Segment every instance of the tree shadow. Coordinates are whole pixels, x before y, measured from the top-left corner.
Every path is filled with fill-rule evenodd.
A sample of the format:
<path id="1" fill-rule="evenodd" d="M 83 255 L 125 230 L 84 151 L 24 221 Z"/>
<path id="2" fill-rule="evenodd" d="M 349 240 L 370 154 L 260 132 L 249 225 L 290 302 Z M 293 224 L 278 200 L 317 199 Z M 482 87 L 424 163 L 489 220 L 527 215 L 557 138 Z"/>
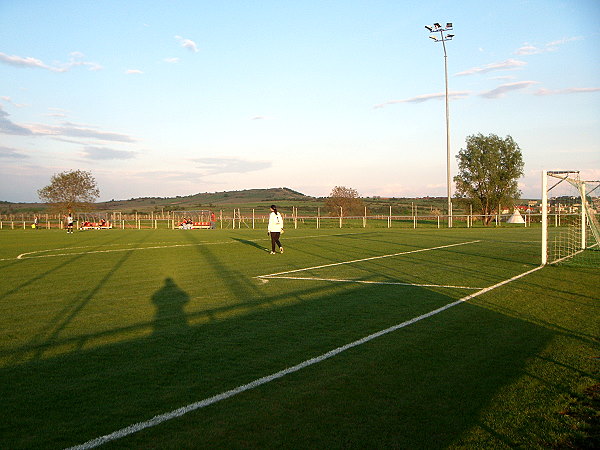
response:
<path id="1" fill-rule="evenodd" d="M 33 351 L 33 357 L 37 359 L 41 358 L 46 350 L 57 344 L 58 336 L 70 323 L 74 321 L 95 296 L 121 268 L 132 255 L 133 251 L 127 251 L 109 268 L 102 268 L 107 269 L 104 275 L 93 288 L 87 291 L 82 291 L 72 302 L 67 302 L 63 308 L 59 310 L 37 334 L 31 336 L 28 343 L 22 347 L 24 351 Z M 76 267 L 86 254 L 82 253 L 68 257 L 66 261 L 58 262 L 51 266 L 42 273 L 28 279 L 0 296 L 0 300 L 21 290 L 67 267 Z M 84 346 L 85 340 L 81 340 L 75 343 L 79 347 Z M 73 282 L 77 283 L 77 270 L 74 269 Z M 95 249 L 102 249 L 104 244 L 98 244 Z M 107 242 L 115 242 L 120 238 L 116 237 Z M 13 357 L 17 359 L 22 355 L 15 353 Z M 93 270 L 84 266 L 84 270 Z M 140 242 L 147 240 L 146 236 Z"/>

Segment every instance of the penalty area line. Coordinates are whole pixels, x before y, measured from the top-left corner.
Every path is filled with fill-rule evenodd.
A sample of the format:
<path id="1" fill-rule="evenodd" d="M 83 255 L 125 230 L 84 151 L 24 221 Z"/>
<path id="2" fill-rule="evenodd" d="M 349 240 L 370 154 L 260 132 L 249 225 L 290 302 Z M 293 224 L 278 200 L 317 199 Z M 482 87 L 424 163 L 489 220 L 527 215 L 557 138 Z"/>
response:
<path id="1" fill-rule="evenodd" d="M 219 394 L 163 414 L 157 415 L 147 421 L 139 422 L 103 436 L 88 441 L 82 444 L 71 447 L 65 450 L 85 450 L 97 447 L 109 442 L 114 441 L 148 428 L 156 426 L 162 423 L 182 416 L 188 413 L 208 406 L 281 378 L 285 376 L 326 360 L 348 350 L 433 316 L 490 291 L 526 276 L 544 267 L 542 265 L 491 286 L 434 310 L 401 323 L 377 332 L 313 358 L 304 361 L 296 365 Z"/>
<path id="2" fill-rule="evenodd" d="M 273 280 L 277 279 L 292 280 L 300 280 L 321 281 L 328 282 L 351 283 L 383 285 L 397 285 L 402 286 L 425 287 L 451 288 L 460 289 L 479 290 L 484 288 L 478 287 L 448 285 L 428 284 L 422 284 L 403 282 L 385 282 L 377 281 L 359 280 L 337 279 L 326 278 L 306 277 L 273 276 L 271 277 L 263 276 L 258 278 L 262 280 Z"/>
<path id="3" fill-rule="evenodd" d="M 407 251 L 391 254 L 370 257 L 359 259 L 328 264 L 304 268 L 281 272 L 257 276 L 254 278 L 267 278 L 299 272 L 341 265 L 373 260 L 416 253 L 448 248 L 481 242 L 481 240 L 470 241 L 440 246 Z"/>

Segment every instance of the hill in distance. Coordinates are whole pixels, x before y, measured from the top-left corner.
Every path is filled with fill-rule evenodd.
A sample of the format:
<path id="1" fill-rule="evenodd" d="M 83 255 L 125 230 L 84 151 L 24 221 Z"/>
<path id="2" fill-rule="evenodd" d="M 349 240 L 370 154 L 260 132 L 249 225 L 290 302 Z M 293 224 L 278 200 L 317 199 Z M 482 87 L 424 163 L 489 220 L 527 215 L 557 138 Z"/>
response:
<path id="1" fill-rule="evenodd" d="M 310 202 L 319 201 L 314 197 L 308 196 L 283 186 L 282 188 L 253 189 L 234 191 L 227 191 L 211 193 L 200 193 L 187 196 L 165 197 L 150 197 L 132 198 L 128 200 L 113 200 L 96 203 L 95 209 L 100 210 L 123 211 L 136 211 L 143 212 L 163 209 L 170 210 L 210 209 L 219 206 L 226 207 L 240 204 L 262 206 L 277 202 Z M 0 212 L 30 212 L 46 210 L 47 205 L 42 203 L 15 203 L 2 201 L 0 205 Z"/>
<path id="2" fill-rule="evenodd" d="M 280 188 L 254 189 L 208 193 L 199 193 L 187 196 L 165 197 L 150 197 L 132 198 L 128 200 L 113 200 L 97 203 L 91 208 L 95 211 L 118 211 L 126 214 L 136 212 L 143 213 L 177 211 L 207 210 L 229 210 L 234 208 L 253 209 L 268 211 L 269 205 L 275 204 L 282 210 L 293 206 L 306 210 L 316 210 L 324 205 L 324 198 L 309 196 L 285 187 Z M 396 208 L 396 213 L 410 214 L 413 204 L 424 210 L 444 210 L 446 199 L 441 197 L 401 198 L 362 197 L 370 211 L 386 214 L 390 205 Z M 17 203 L 0 201 L 0 215 L 46 213 L 50 212 L 47 204 L 41 203 Z"/>

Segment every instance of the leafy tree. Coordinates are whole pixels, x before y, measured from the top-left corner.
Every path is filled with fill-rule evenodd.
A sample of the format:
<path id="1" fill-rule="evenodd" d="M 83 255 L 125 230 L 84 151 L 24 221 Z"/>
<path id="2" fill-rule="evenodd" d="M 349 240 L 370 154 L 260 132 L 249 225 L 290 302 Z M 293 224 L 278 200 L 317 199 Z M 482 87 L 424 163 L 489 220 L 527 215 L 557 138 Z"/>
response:
<path id="1" fill-rule="evenodd" d="M 38 196 L 43 202 L 51 204 L 53 209 L 60 211 L 70 211 L 91 209 L 91 206 L 99 196 L 99 191 L 94 178 L 90 172 L 79 170 L 72 170 L 53 175 L 50 184 L 42 189 L 38 190 Z"/>
<path id="2" fill-rule="evenodd" d="M 473 205 L 474 210 L 480 210 L 483 216 L 483 221 L 486 226 L 492 219 L 491 214 L 499 205 L 512 206 L 514 200 L 520 197 L 517 181 L 519 177 L 523 175 L 524 166 L 521 149 L 510 135 L 503 139 L 493 134 L 485 137 L 480 133 L 476 135 L 468 136 L 466 140 L 466 149 L 461 149 L 456 157 L 458 162 L 459 174 L 453 178 L 456 185 L 456 197 Z"/>
<path id="3" fill-rule="evenodd" d="M 340 206 L 342 209 L 341 213 L 345 216 L 360 215 L 364 214 L 364 202 L 359 196 L 357 190 L 341 186 L 335 186 L 332 190 L 329 196 L 325 201 L 325 206 L 332 216 L 340 216 Z"/>

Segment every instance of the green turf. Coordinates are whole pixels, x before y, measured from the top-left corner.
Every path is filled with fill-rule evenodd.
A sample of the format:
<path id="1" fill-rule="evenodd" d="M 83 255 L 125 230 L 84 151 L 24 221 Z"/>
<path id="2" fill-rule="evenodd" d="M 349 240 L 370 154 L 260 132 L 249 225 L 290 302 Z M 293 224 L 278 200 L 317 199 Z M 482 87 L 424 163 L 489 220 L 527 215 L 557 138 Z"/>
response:
<path id="1" fill-rule="evenodd" d="M 282 237 L 285 254 L 269 255 L 265 230 L 118 230 L 77 232 L 71 235 L 55 230 L 3 230 L 0 235 L 0 448 L 62 448 L 81 443 L 243 385 L 444 306 L 477 291 L 443 286 L 488 287 L 538 266 L 540 229 L 333 229 L 289 229 Z M 597 268 L 547 267 L 445 311 L 252 390 L 105 445 L 109 448 L 367 448 L 388 447 L 415 448 L 534 448 L 587 445 L 593 441 L 593 418 L 567 412 L 587 401 L 585 390 L 598 383 L 600 274 Z M 255 277 L 282 272 L 312 281 Z M 478 242 L 420 252 L 415 250 L 471 242 Z M 326 281 L 321 279 L 369 281 L 373 284 Z M 331 264 L 367 258 L 377 258 L 350 264 Z M 375 282 L 420 284 L 429 286 L 379 284 Z M 377 256 L 413 252 L 383 259 Z"/>

